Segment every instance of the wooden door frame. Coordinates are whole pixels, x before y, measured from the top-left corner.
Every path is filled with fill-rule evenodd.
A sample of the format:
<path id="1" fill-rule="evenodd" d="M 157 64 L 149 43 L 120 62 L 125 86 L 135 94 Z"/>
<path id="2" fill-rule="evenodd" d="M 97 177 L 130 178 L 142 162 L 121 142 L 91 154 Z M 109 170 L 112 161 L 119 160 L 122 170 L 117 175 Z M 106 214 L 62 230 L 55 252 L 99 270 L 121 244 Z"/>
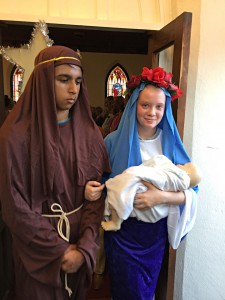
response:
<path id="1" fill-rule="evenodd" d="M 192 18 L 192 13 L 184 12 L 174 20 L 160 30 L 158 31 L 149 32 L 148 50 L 150 62 L 150 66 L 153 68 L 159 66 L 159 56 L 160 52 L 173 45 L 174 47 L 173 52 L 172 73 L 174 74 L 173 81 L 180 87 L 183 92 L 183 94 L 178 101 L 172 103 L 173 112 L 181 139 L 183 140 L 186 102 L 187 82 L 189 59 Z M 173 300 L 175 272 L 176 256 L 176 251 L 174 250 L 168 245 L 158 284 L 159 296 L 155 300 Z"/>
<path id="2" fill-rule="evenodd" d="M 159 53 L 169 47 L 173 45 L 174 46 L 173 59 L 172 73 L 174 74 L 173 81 L 180 87 L 183 92 L 183 94 L 178 101 L 175 102 L 177 111 L 174 110 L 175 115 L 175 119 L 177 123 L 178 130 L 181 137 L 183 140 L 183 135 L 186 103 L 187 81 L 189 60 L 190 46 L 191 29 L 192 19 L 192 13 L 184 12 L 174 20 L 160 30 L 158 31 L 149 32 L 149 45 L 148 49 L 150 62 L 151 67 L 156 67 L 159 63 Z"/>

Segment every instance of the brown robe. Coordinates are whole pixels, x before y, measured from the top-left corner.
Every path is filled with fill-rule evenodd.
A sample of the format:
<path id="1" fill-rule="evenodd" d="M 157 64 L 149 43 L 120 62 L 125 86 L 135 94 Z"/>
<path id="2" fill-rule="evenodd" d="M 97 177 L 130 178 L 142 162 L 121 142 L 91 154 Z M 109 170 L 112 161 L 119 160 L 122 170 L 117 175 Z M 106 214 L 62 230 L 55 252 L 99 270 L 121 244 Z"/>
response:
<path id="1" fill-rule="evenodd" d="M 71 110 L 71 120 L 58 126 L 55 109 L 54 90 L 54 67 L 59 64 L 68 63 L 77 65 L 81 67 L 77 54 L 72 50 L 62 46 L 53 46 L 43 50 L 37 57 L 36 64 L 49 59 L 50 61 L 37 66 L 31 76 L 23 94 L 3 125 L 0 130 L 0 196 L 3 219 L 12 233 L 15 270 L 15 300 L 44 300 L 85 299 L 86 290 L 90 285 L 99 243 L 99 229 L 104 207 L 103 199 L 91 202 L 84 199 L 84 190 L 87 180 L 100 180 L 103 173 L 110 170 L 103 140 L 98 128 L 92 119 L 84 80 L 82 81 L 81 90 L 77 101 Z M 85 258 L 85 262 L 76 273 L 68 274 L 68 286 L 72 289 L 73 293 L 70 299 L 64 286 L 65 274 L 61 270 L 61 259 L 69 244 L 75 244 Z M 47 218 L 42 214 L 55 214 L 50 210 L 53 203 L 60 204 L 64 212 L 70 212 L 83 204 L 82 208 L 68 217 L 70 224 L 70 238 L 69 243 L 60 237 L 57 230 L 58 218 Z M 56 57 L 64 57 L 57 61 L 51 59 Z M 71 56 L 78 60 L 70 59 Z"/>
<path id="2" fill-rule="evenodd" d="M 0 213 L 0 299 L 9 299 L 13 300 L 13 298 L 10 298 L 10 292 L 12 289 L 14 282 L 13 261 L 12 256 L 11 235 L 7 227 L 2 220 L 1 215 Z"/>

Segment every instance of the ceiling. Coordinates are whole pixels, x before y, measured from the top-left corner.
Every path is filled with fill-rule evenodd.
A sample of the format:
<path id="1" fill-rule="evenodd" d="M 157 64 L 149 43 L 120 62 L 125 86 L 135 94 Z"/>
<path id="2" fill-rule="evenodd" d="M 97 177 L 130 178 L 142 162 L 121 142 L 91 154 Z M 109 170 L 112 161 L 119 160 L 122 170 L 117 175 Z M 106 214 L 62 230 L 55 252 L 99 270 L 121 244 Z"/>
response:
<path id="1" fill-rule="evenodd" d="M 53 40 L 55 45 L 63 45 L 71 48 L 75 50 L 78 49 L 82 52 L 118 53 L 125 54 L 148 54 L 148 37 L 154 31 L 145 30 L 125 29 L 94 27 L 59 25 L 47 24 L 49 32 L 49 38 Z M 34 23 L 30 23 L 7 21 L 0 21 L 0 45 L 4 47 L 19 47 L 30 42 L 34 26 Z"/>

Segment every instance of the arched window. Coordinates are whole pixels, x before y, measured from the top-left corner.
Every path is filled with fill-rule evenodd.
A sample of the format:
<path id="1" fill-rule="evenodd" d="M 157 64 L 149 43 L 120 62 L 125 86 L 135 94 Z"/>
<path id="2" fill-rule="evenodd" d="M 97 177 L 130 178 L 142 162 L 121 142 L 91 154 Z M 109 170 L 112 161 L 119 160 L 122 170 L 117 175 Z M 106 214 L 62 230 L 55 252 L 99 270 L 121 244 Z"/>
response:
<path id="1" fill-rule="evenodd" d="M 120 65 L 117 65 L 113 67 L 108 74 L 106 80 L 106 96 L 115 96 L 113 97 L 120 96 L 124 96 L 124 93 L 126 89 L 126 83 L 129 79 L 127 73 Z"/>
<path id="2" fill-rule="evenodd" d="M 24 69 L 20 67 L 16 66 L 15 66 L 12 71 L 12 77 L 11 75 L 12 81 L 12 95 L 13 101 L 18 101 L 20 95 L 22 90 L 23 77 L 24 73 Z"/>

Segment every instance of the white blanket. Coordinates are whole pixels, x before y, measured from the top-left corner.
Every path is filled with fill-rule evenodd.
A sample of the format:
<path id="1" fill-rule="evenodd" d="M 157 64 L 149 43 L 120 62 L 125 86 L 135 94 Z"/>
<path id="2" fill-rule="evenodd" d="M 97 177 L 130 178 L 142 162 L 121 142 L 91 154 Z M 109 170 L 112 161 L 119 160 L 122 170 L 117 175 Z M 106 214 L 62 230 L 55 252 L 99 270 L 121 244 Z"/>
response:
<path id="1" fill-rule="evenodd" d="M 189 189 L 190 179 L 187 173 L 175 166 L 169 159 L 162 155 L 158 155 L 138 166 L 128 168 L 122 173 L 110 179 L 106 182 L 107 191 L 105 215 L 110 215 L 109 203 L 114 208 L 121 219 L 125 220 L 129 217 L 135 217 L 139 220 L 153 223 L 167 216 L 168 237 L 171 245 L 175 250 L 179 245 L 181 240 L 192 228 L 195 221 L 197 209 L 197 197 L 195 192 L 191 189 Z M 143 211 L 133 208 L 133 203 L 136 193 L 146 191 L 147 189 L 141 182 L 141 180 L 150 182 L 158 188 L 165 191 L 185 191 L 186 201 L 181 214 L 179 206 L 175 205 L 158 205 L 153 208 Z"/>

